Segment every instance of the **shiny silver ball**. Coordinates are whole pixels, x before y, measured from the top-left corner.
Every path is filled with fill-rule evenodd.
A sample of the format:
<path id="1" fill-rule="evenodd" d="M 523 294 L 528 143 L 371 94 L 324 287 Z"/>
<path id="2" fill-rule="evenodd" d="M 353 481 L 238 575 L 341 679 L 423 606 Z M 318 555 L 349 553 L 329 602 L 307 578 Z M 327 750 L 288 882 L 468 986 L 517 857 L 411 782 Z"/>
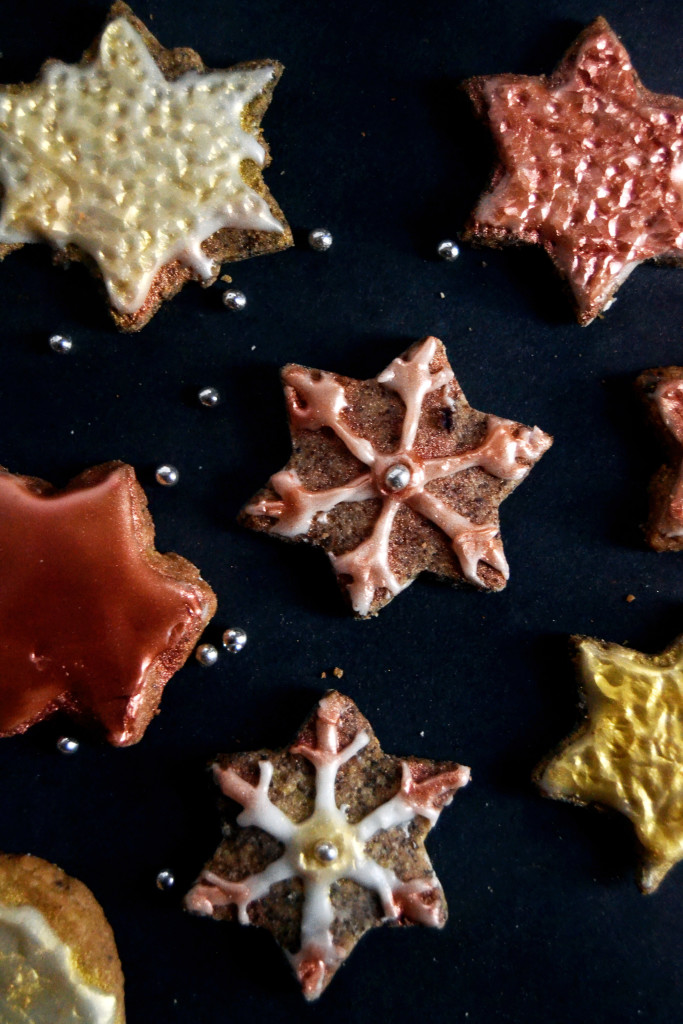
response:
<path id="1" fill-rule="evenodd" d="M 199 391 L 198 396 L 199 401 L 203 406 L 210 407 L 214 407 L 220 403 L 220 395 L 217 389 L 210 387 L 205 387 Z"/>
<path id="2" fill-rule="evenodd" d="M 223 634 L 222 641 L 225 648 L 232 653 L 238 653 L 244 648 L 247 642 L 247 635 L 245 631 L 237 626 L 226 630 Z"/>
<path id="3" fill-rule="evenodd" d="M 79 749 L 79 743 L 75 738 L 64 736 L 58 739 L 57 746 L 58 751 L 63 754 L 70 755 L 77 753 Z"/>
<path id="4" fill-rule="evenodd" d="M 198 646 L 195 651 L 196 660 L 204 667 L 210 667 L 214 665 L 218 659 L 218 652 L 215 646 L 207 643 L 203 643 Z"/>
<path id="5" fill-rule="evenodd" d="M 164 486 L 175 486 L 179 480 L 179 472 L 177 468 L 169 464 L 163 464 L 157 467 L 155 475 L 157 482 Z"/>
<path id="6" fill-rule="evenodd" d="M 317 228 L 310 231 L 308 238 L 309 245 L 314 251 L 323 252 L 329 250 L 333 243 L 333 237 L 329 230 L 322 228 Z"/>
<path id="7" fill-rule="evenodd" d="M 339 851 L 336 845 L 332 842 L 327 840 L 323 840 L 316 845 L 314 850 L 316 859 L 323 863 L 332 863 L 338 859 Z"/>
<path id="8" fill-rule="evenodd" d="M 175 885 L 175 879 L 173 873 L 168 870 L 161 870 L 156 877 L 156 884 L 158 889 L 163 890 L 169 890 Z"/>
<path id="9" fill-rule="evenodd" d="M 411 477 L 410 469 L 405 465 L 401 463 L 397 463 L 390 467 L 385 475 L 384 481 L 387 488 L 393 491 L 399 491 L 405 488 L 409 484 Z"/>
<path id="10" fill-rule="evenodd" d="M 222 296 L 222 301 L 226 308 L 235 311 L 241 311 L 247 306 L 247 299 L 244 293 L 235 289 L 227 289 Z"/>
<path id="11" fill-rule="evenodd" d="M 437 251 L 438 255 L 445 261 L 453 261 L 458 258 L 460 251 L 458 246 L 453 240 L 443 240 L 438 244 Z"/>
<path id="12" fill-rule="evenodd" d="M 48 343 L 51 350 L 56 353 L 61 354 L 65 354 L 70 353 L 74 345 L 70 337 L 58 334 L 54 334 L 49 339 Z"/>

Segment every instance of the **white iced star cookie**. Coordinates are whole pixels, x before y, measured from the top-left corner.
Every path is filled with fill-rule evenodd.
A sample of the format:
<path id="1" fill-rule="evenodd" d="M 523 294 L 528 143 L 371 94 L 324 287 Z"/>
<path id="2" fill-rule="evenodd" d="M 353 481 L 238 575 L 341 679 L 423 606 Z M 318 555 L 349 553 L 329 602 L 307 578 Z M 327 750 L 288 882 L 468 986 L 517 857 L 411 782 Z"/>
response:
<path id="1" fill-rule="evenodd" d="M 207 71 L 197 54 L 190 50 L 165 50 L 123 3 L 116 3 L 99 41 L 78 66 L 49 61 L 34 84 L 0 89 L 0 181 L 5 191 L 0 212 L 0 257 L 18 245 L 46 240 L 65 258 L 85 258 L 94 264 L 105 285 L 116 324 L 124 330 L 137 331 L 149 320 L 164 299 L 173 296 L 190 277 L 210 284 L 216 277 L 221 263 L 287 247 L 293 241 L 285 219 L 264 184 L 260 172 L 270 160 L 259 123 L 283 68 L 276 61 L 251 62 L 223 71 Z"/>

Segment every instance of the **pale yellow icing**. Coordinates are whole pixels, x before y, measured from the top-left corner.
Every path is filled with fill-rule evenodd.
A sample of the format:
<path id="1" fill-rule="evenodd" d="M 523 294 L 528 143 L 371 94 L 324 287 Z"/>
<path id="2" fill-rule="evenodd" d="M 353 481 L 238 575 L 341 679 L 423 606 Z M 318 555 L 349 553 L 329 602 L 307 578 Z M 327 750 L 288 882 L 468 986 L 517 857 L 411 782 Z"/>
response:
<path id="1" fill-rule="evenodd" d="M 243 179 L 240 166 L 246 158 L 263 167 L 266 152 L 258 140 L 241 126 L 245 107 L 273 81 L 274 67 L 203 73 L 189 71 L 172 83 L 164 77 L 137 30 L 122 17 L 105 28 L 96 59 L 83 67 L 51 62 L 34 84 L 19 91 L 0 90 L 0 180 L 6 190 L 0 220 L 1 243 L 48 241 L 59 249 L 74 242 L 97 262 L 113 305 L 124 313 L 135 313 L 144 302 L 155 275 L 163 265 L 177 258 L 207 280 L 216 270 L 201 248 L 202 241 L 223 227 L 283 232 L 266 203 Z"/>
<path id="2" fill-rule="evenodd" d="M 7 906 L 0 904 L 0 1021 L 4 1024 L 114 1024 L 117 1012 L 117 1000 L 113 994 L 106 994 L 85 983 L 79 974 L 70 949 L 59 938 L 38 910 L 29 905 Z"/>

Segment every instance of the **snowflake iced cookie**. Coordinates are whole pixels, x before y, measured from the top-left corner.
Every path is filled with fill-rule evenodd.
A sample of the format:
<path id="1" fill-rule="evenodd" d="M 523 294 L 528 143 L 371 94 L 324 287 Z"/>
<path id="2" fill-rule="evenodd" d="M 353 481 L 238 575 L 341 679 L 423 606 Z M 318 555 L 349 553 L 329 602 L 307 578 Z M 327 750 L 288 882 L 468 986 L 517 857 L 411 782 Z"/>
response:
<path id="1" fill-rule="evenodd" d="M 59 491 L 37 478 L 14 475 L 0 468 L 0 737 L 18 734 L 57 711 L 65 711 L 103 731 L 113 745 L 126 746 L 138 741 L 157 711 L 166 681 L 183 665 L 217 606 L 214 593 L 193 564 L 176 554 L 161 554 L 154 548 L 154 527 L 144 494 L 130 465 L 109 463 L 87 470 Z"/>
<path id="2" fill-rule="evenodd" d="M 472 214 L 466 236 L 485 245 L 536 244 L 545 250 L 571 290 L 579 323 L 587 324 L 608 307 L 621 283 L 644 261 L 683 265 L 683 98 L 650 92 L 643 86 L 622 43 L 602 16 L 584 30 L 552 75 L 528 76 L 512 74 L 475 77 L 464 85 L 479 115 L 488 123 L 499 154 L 491 185 Z"/>
<path id="3" fill-rule="evenodd" d="M 646 371 L 637 379 L 637 387 L 646 405 L 649 417 L 663 444 L 666 454 L 666 462 L 653 477 L 650 487 L 650 514 L 645 533 L 647 542 L 657 551 L 683 551 L 683 367 L 670 366 Z"/>
<path id="4" fill-rule="evenodd" d="M 115 323 L 123 331 L 137 331 L 149 321 L 164 299 L 173 297 L 190 278 L 211 284 L 222 263 L 287 248 L 293 240 L 284 216 L 266 187 L 261 172 L 270 159 L 259 125 L 283 68 L 275 61 L 251 61 L 220 72 L 207 70 L 197 53 L 187 48 L 165 50 L 123 2 L 115 2 L 101 36 L 77 66 L 49 60 L 35 83 L 0 88 L 0 181 L 3 193 L 0 211 L 0 259 L 22 244 L 47 240 L 56 250 L 57 260 L 81 259 L 91 265 L 104 283 Z"/>
<path id="5" fill-rule="evenodd" d="M 613 808 L 631 820 L 643 853 L 638 883 L 645 894 L 653 892 L 674 865 L 683 859 L 683 645 L 681 636 L 661 654 L 651 656 L 630 648 L 585 637 L 573 637 L 581 688 L 587 715 L 585 723 L 534 773 L 538 784 L 545 796 L 584 805 L 594 803 Z"/>
<path id="6" fill-rule="evenodd" d="M 0 1021 L 7 1024 L 125 1024 L 122 972 L 112 931 L 100 906 L 86 886 L 53 865 L 37 857 L 2 855 L 0 859 Z"/>
<path id="7" fill-rule="evenodd" d="M 468 404 L 450 366 L 443 343 L 429 336 L 395 360 L 373 380 L 359 381 L 336 374 L 291 364 L 282 370 L 293 449 L 290 461 L 244 509 L 240 518 L 245 525 L 289 540 L 308 541 L 324 549 L 357 617 L 374 615 L 424 570 L 458 583 L 466 582 L 485 590 L 501 590 L 509 577 L 499 529 L 498 507 L 553 442 L 542 430 L 474 410 Z"/>
<path id="8" fill-rule="evenodd" d="M 448 913 L 445 898 L 424 846 L 425 837 L 457 790 L 469 782 L 470 770 L 458 764 L 413 758 L 402 759 L 384 754 L 367 720 L 349 698 L 332 691 L 322 699 L 291 745 L 280 752 L 263 751 L 220 756 L 213 766 L 214 778 L 224 794 L 243 806 L 236 825 L 224 827 L 224 839 L 185 900 L 187 909 L 198 914 L 267 928 L 282 946 L 308 1000 L 317 998 L 366 931 L 385 922 L 443 927 Z"/>

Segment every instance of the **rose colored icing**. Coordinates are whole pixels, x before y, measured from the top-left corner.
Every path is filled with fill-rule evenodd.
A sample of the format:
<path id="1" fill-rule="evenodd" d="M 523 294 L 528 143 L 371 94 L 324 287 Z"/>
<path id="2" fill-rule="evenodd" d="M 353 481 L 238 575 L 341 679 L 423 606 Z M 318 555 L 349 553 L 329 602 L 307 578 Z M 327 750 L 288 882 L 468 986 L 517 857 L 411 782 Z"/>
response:
<path id="1" fill-rule="evenodd" d="M 404 919 L 436 927 L 443 926 L 442 900 L 433 898 L 442 891 L 435 873 L 403 882 L 392 869 L 380 865 L 367 851 L 367 843 L 380 832 L 409 823 L 421 815 L 434 826 L 443 807 L 450 803 L 456 791 L 469 782 L 470 772 L 464 765 L 418 782 L 413 777 L 410 762 L 403 762 L 400 790 L 356 824 L 348 822 L 344 808 L 336 806 L 335 786 L 339 769 L 368 744 L 367 732 L 359 731 L 344 748 L 340 746 L 339 724 L 345 700 L 336 693 L 321 699 L 317 711 L 315 747 L 304 744 L 290 748 L 292 753 L 304 756 L 316 769 L 315 807 L 310 817 L 298 825 L 271 802 L 268 794 L 274 766 L 266 759 L 259 763 L 260 777 L 257 786 L 250 785 L 233 770 L 214 766 L 214 776 L 222 791 L 245 808 L 236 820 L 242 827 L 257 826 L 279 840 L 285 848 L 281 856 L 263 871 L 236 882 L 228 881 L 206 869 L 186 898 L 187 909 L 210 916 L 218 907 L 236 906 L 240 923 L 249 924 L 249 905 L 267 894 L 274 884 L 294 878 L 302 879 L 304 892 L 300 949 L 290 959 L 307 999 L 317 999 L 333 972 L 349 954 L 333 943 L 334 908 L 330 897 L 331 887 L 342 878 L 350 879 L 378 894 L 386 921 Z M 321 843 L 332 844 L 337 854 L 333 860 L 323 862 L 315 853 Z"/>
<path id="2" fill-rule="evenodd" d="M 496 238 L 502 233 L 545 246 L 574 291 L 582 322 L 588 322 L 607 304 L 619 286 L 642 260 L 665 256 L 683 259 L 683 100 L 648 92 L 641 86 L 626 49 L 601 17 L 583 34 L 579 46 L 562 63 L 551 78 L 504 75 L 472 80 L 472 91 L 482 99 L 499 149 L 500 164 L 494 189 L 482 198 L 474 214 L 474 233 Z"/>
<path id="3" fill-rule="evenodd" d="M 476 467 L 500 479 L 519 481 L 527 475 L 531 467 L 551 444 L 551 439 L 538 428 L 529 429 L 511 421 L 488 415 L 486 437 L 476 448 L 453 456 L 423 459 L 414 447 L 426 394 L 443 388 L 445 406 L 450 401 L 446 388 L 454 378 L 450 367 L 432 374 L 430 367 L 438 342 L 430 337 L 415 348 L 410 359 L 396 358 L 376 379 L 399 395 L 406 406 L 398 448 L 389 456 L 377 451 L 369 439 L 358 436 L 340 416 L 348 404 L 343 386 L 328 372 L 313 376 L 311 370 L 296 366 L 288 368 L 283 375 L 290 415 L 296 426 L 312 430 L 330 427 L 355 457 L 369 469 L 341 487 L 312 491 L 305 488 L 295 470 L 284 470 L 272 476 L 270 484 L 280 499 L 259 501 L 246 507 L 247 514 L 276 518 L 270 532 L 289 538 L 307 534 L 317 517 L 341 503 L 381 498 L 382 507 L 372 532 L 358 547 L 341 555 L 328 555 L 337 574 L 352 577 L 348 588 L 354 610 L 361 615 L 368 615 L 378 589 L 386 590 L 393 596 L 409 585 L 409 580 L 400 583 L 389 566 L 389 551 L 393 520 L 403 503 L 439 527 L 449 537 L 466 580 L 481 586 L 477 568 L 481 560 L 498 570 L 507 579 L 509 572 L 497 523 L 474 524 L 427 489 L 429 483 Z M 387 474 L 396 467 L 409 469 L 408 484 L 396 491 L 387 484 Z"/>
<path id="4" fill-rule="evenodd" d="M 0 471 L 0 736 L 19 732 L 60 707 L 74 709 L 99 720 L 115 745 L 130 743 L 136 713 L 145 696 L 144 683 L 152 665 L 162 664 L 161 685 L 177 665 L 165 666 L 165 661 L 190 630 L 200 629 L 207 612 L 200 589 L 173 579 L 162 566 L 150 564 L 151 547 L 140 538 L 140 522 L 133 501 L 134 473 L 131 467 L 120 465 L 105 471 L 97 482 L 57 493 L 37 494 L 22 478 Z"/>
<path id="5" fill-rule="evenodd" d="M 683 379 L 675 379 L 662 382 L 657 388 L 654 394 L 654 400 L 662 420 L 683 450 Z M 673 488 L 667 508 L 658 525 L 658 529 L 664 536 L 673 537 L 683 536 L 683 464 L 679 467 L 678 478 Z"/>
<path id="6" fill-rule="evenodd" d="M 241 176 L 242 161 L 249 160 L 262 168 L 267 154 L 257 138 L 242 127 L 244 110 L 273 80 L 273 66 L 203 73 L 189 71 L 174 81 L 166 80 L 136 28 L 125 18 L 117 18 L 104 29 L 96 59 L 81 66 L 50 62 L 34 85 L 0 91 L 0 180 L 5 190 L 0 221 L 0 241 L 7 243 L 49 241 L 61 249 L 74 242 L 97 262 L 113 305 L 121 312 L 132 314 L 141 308 L 159 268 L 176 259 L 192 268 L 201 279 L 211 279 L 216 269 L 200 243 L 223 227 L 282 233 L 282 228 L 265 201 Z"/>

